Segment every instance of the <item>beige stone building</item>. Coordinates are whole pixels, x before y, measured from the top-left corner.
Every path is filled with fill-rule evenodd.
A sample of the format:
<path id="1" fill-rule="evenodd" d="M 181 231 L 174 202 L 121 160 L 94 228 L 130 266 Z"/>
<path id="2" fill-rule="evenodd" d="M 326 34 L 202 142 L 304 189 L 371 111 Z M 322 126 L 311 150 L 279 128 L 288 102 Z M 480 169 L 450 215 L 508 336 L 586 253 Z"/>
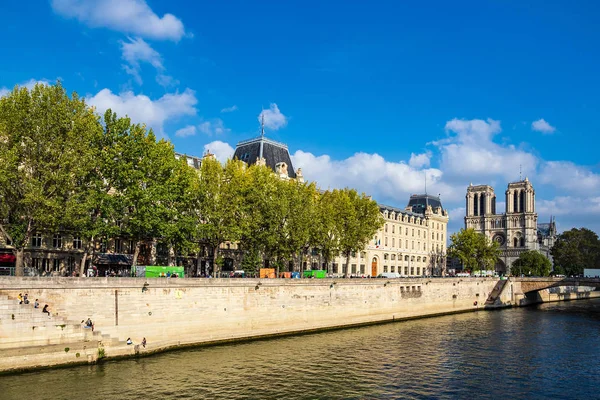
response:
<path id="1" fill-rule="evenodd" d="M 384 218 L 385 223 L 369 242 L 364 250 L 352 256 L 347 269 L 345 257 L 339 256 L 334 259 L 331 271 L 335 275 L 366 276 L 374 277 L 384 273 L 395 273 L 401 276 L 445 276 L 447 228 L 449 217 L 447 210 L 443 210 L 439 197 L 428 195 L 412 195 L 406 208 L 402 209 L 384 205 L 380 205 L 380 210 Z"/>
<path id="2" fill-rule="evenodd" d="M 537 250 L 549 258 L 549 250 L 553 246 L 556 236 L 556 227 L 554 221 L 539 227 L 537 222 L 538 216 L 535 209 L 535 191 L 530 181 L 526 177 L 524 180 L 509 183 L 505 195 L 506 212 L 502 214 L 496 213 L 496 196 L 492 187 L 487 185 L 468 186 L 466 197 L 466 205 L 465 228 L 472 228 L 500 245 L 501 256 L 494 269 L 500 273 L 509 274 L 511 266 L 519 257 L 522 252 L 530 250 Z"/>

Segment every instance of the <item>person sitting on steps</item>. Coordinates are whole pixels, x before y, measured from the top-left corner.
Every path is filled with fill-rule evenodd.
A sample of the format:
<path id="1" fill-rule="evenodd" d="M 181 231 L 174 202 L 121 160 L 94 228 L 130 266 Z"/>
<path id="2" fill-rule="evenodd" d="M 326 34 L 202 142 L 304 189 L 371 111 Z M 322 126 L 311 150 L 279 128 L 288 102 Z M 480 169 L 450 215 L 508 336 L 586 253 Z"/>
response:
<path id="1" fill-rule="evenodd" d="M 34 306 L 34 308 L 37 308 L 35 309 L 39 308 L 39 304 L 38 299 L 35 299 Z"/>
<path id="2" fill-rule="evenodd" d="M 51 316 L 51 314 L 48 308 L 49 307 L 47 303 L 43 308 L 42 312 L 45 313 L 49 314 L 48 315 L 49 318 Z"/>
<path id="3" fill-rule="evenodd" d="M 128 338 L 126 342 L 127 345 L 132 345 L 133 343 L 131 339 L 132 338 Z"/>

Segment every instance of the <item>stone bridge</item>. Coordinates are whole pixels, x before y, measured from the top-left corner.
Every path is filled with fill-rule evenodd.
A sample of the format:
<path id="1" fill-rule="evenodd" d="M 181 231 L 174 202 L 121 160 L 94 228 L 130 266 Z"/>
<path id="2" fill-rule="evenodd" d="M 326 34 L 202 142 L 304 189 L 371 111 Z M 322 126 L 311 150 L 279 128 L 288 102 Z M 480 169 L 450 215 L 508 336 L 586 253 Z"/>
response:
<path id="1" fill-rule="evenodd" d="M 567 286 L 582 286 L 600 288 L 600 278 L 583 278 L 585 277 L 572 278 L 538 277 L 540 278 L 522 277 L 511 277 L 512 281 L 521 283 L 521 289 L 523 293 L 535 292 L 537 291 L 554 287 Z"/>

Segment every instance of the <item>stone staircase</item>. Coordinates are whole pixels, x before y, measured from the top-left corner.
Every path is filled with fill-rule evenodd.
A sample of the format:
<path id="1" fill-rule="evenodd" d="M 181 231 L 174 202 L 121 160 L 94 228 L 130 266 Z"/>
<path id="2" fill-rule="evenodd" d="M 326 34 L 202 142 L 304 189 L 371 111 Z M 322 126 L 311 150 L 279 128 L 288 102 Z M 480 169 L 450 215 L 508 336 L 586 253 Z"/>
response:
<path id="1" fill-rule="evenodd" d="M 485 303 L 485 306 L 491 306 L 498 305 L 497 303 L 504 288 L 508 280 L 499 280 L 496 284 L 492 291 L 490 293 Z"/>
<path id="2" fill-rule="evenodd" d="M 78 321 L 67 320 L 64 316 L 55 314 L 48 315 L 42 312 L 42 305 L 49 304 L 49 308 L 52 313 L 52 304 L 41 301 L 39 308 L 34 308 L 33 303 L 27 304 L 19 304 L 19 300 L 11 298 L 5 294 L 0 293 L 0 364 L 12 362 L 16 365 L 30 358 L 46 357 L 50 359 L 64 358 L 70 355 L 74 362 L 96 361 L 99 348 L 127 348 L 126 343 L 99 331 L 86 328 Z"/>

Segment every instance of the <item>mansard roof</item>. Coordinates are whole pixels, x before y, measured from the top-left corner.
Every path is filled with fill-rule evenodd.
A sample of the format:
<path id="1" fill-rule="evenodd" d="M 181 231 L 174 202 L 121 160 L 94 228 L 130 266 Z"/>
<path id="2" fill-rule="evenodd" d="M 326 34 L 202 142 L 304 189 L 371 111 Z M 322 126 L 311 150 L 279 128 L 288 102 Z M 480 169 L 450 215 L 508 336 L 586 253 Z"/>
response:
<path id="1" fill-rule="evenodd" d="M 415 213 L 424 215 L 426 209 L 428 205 L 435 209 L 439 207 L 443 209 L 440 198 L 439 197 L 426 194 L 416 194 L 411 196 L 409 200 L 408 207 L 411 207 L 413 212 Z"/>
<path id="2" fill-rule="evenodd" d="M 256 138 L 244 141 L 238 142 L 234 153 L 233 157 L 245 162 L 249 165 L 255 164 L 259 156 L 261 143 L 262 141 L 263 151 L 263 157 L 266 161 L 266 165 L 274 171 L 277 163 L 284 162 L 287 164 L 288 177 L 292 178 L 296 178 L 296 174 L 292 164 L 287 145 L 268 139 L 264 135 Z"/>
<path id="3" fill-rule="evenodd" d="M 386 211 L 386 210 L 400 214 L 411 216 L 419 218 L 424 218 L 424 216 L 425 215 L 416 213 L 395 207 L 381 204 L 378 204 L 381 212 Z"/>

